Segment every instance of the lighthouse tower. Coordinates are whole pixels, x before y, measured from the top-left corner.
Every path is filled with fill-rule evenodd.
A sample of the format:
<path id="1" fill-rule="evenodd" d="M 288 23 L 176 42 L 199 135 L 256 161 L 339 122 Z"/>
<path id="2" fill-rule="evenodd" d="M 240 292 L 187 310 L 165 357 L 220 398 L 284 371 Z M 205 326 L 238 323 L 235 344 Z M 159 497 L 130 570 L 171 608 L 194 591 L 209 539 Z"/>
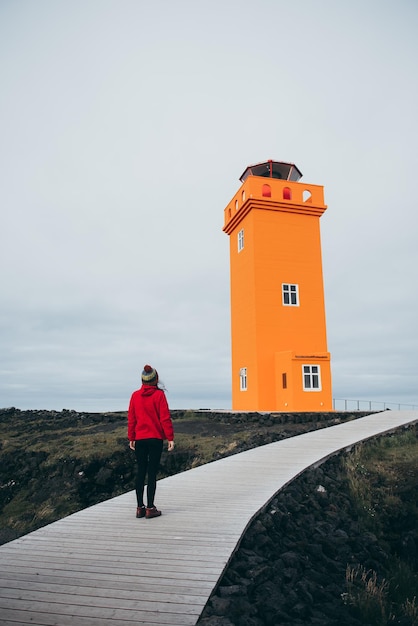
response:
<path id="1" fill-rule="evenodd" d="M 232 409 L 238 411 L 295 412 L 332 410 L 330 354 L 327 350 L 326 326 L 319 219 L 327 208 L 324 203 L 323 186 L 300 183 L 301 171 L 293 164 L 269 160 L 246 168 L 240 179 L 243 184 L 224 210 L 224 230 L 230 237 L 231 331 L 232 353 Z"/>

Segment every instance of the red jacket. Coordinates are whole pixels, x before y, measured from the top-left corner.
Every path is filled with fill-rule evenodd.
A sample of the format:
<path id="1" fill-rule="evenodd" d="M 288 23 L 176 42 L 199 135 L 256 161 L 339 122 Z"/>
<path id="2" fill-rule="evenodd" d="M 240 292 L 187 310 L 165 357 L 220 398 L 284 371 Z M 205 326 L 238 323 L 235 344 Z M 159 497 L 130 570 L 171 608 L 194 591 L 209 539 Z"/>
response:
<path id="1" fill-rule="evenodd" d="M 174 437 L 173 427 L 168 405 L 164 391 L 155 386 L 147 385 L 143 384 L 141 388 L 133 393 L 130 400 L 128 415 L 128 439 L 132 441 L 140 439 L 145 439 L 154 438 L 172 441 Z"/>

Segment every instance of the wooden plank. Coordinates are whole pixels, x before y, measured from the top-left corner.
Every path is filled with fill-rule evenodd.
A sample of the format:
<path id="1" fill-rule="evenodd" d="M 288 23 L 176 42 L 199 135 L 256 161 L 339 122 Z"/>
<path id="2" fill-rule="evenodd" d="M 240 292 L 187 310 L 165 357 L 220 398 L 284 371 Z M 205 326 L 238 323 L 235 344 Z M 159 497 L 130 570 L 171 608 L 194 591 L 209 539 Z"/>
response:
<path id="1" fill-rule="evenodd" d="M 0 586 L 6 584 L 5 581 L 16 588 L 20 588 L 21 583 L 43 583 L 50 585 L 82 586 L 84 588 L 90 587 L 104 589 L 110 588 L 114 589 L 131 590 L 133 582 L 130 576 L 115 578 L 114 574 L 94 574 L 83 572 L 59 572 L 59 576 L 53 569 L 48 573 L 32 572 L 22 571 L 21 567 L 17 566 L 13 572 L 11 567 L 7 567 L 0 580 Z M 165 593 L 170 594 L 175 593 L 186 595 L 204 596 L 207 592 L 208 587 L 212 584 L 204 581 L 186 581 L 183 586 L 175 579 L 167 580 L 164 585 L 159 582 L 157 584 L 154 578 L 147 579 L 135 580 L 135 591 Z"/>
<path id="2" fill-rule="evenodd" d="M 31 589 L 26 589 L 0 588 L 0 606 L 4 599 L 9 599 L 8 605 L 22 608 L 28 603 L 29 607 L 31 602 L 43 603 L 48 605 L 55 605 L 85 607 L 91 609 L 91 596 L 79 594 L 75 595 L 67 593 L 60 593 L 53 589 L 53 595 L 50 591 L 46 591 Z M 109 596 L 98 595 L 95 589 L 94 598 L 94 605 L 97 609 L 147 611 L 151 611 L 155 610 L 156 602 L 150 600 L 147 594 L 142 594 L 142 597 L 132 592 L 132 597 L 122 597 L 112 594 Z M 190 596 L 185 601 L 179 602 L 169 601 L 165 598 L 159 597 L 157 601 L 160 612 L 185 615 L 196 614 L 201 604 L 194 595 L 192 602 Z"/>
<path id="3" fill-rule="evenodd" d="M 183 589 L 182 585 L 186 585 L 192 596 L 195 589 L 211 588 L 218 579 L 217 574 L 200 574 L 197 576 L 195 572 L 182 574 L 181 578 L 175 568 L 172 572 L 153 572 L 147 576 L 141 575 L 141 572 L 137 570 L 127 573 L 114 571 L 107 569 L 100 571 L 93 569 L 57 570 L 53 568 L 21 567 L 20 565 L 15 567 L 11 566 L 5 567 L 2 573 L 3 577 L 9 575 L 9 571 L 11 572 L 10 579 L 16 579 L 16 569 L 19 574 L 23 570 L 35 582 L 46 576 L 69 578 L 74 578 L 79 581 L 84 581 L 85 578 L 89 579 L 92 587 L 99 586 L 102 581 L 106 580 L 106 584 L 109 584 L 109 579 L 114 580 L 116 585 L 119 581 L 125 581 L 131 586 L 147 585 L 160 587 L 160 585 L 173 586 Z"/>
<path id="4" fill-rule="evenodd" d="M 0 604 L 0 612 L 3 626 L 3 620 L 10 620 L 13 625 L 23 626 L 27 624 L 34 626 L 134 626 L 141 624 L 148 626 L 195 626 L 198 616 L 169 613 L 160 613 L 157 608 L 155 611 L 100 610 L 93 606 L 90 612 L 86 607 L 59 605 L 51 605 L 34 602 L 29 602 L 14 608 L 3 608 Z"/>
<path id="5" fill-rule="evenodd" d="M 34 588 L 26 589 L 4 588 L 0 588 L 0 607 L 5 604 L 9 607 L 25 608 L 26 603 L 37 602 L 43 605 L 57 605 L 84 607 L 91 609 L 93 598 L 95 607 L 101 609 L 119 609 L 149 611 L 155 610 L 158 604 L 158 611 L 182 614 L 195 614 L 201 603 L 198 596 L 178 596 L 183 599 L 179 601 L 167 600 L 167 596 L 157 595 L 157 601 L 152 600 L 149 594 L 141 594 L 127 593 L 126 597 L 121 597 L 120 594 L 99 595 L 96 589 L 89 595 L 79 593 L 75 594 L 59 592 L 53 586 L 53 593 Z"/>
<path id="6" fill-rule="evenodd" d="M 47 545 L 40 549 L 35 546 L 25 546 L 30 548 L 30 554 L 25 554 L 20 551 L 12 550 L 9 551 L 5 549 L 3 553 L 6 558 L 8 554 L 11 558 L 41 558 L 46 557 L 60 561 L 64 559 L 71 561 L 72 558 L 81 559 L 89 559 L 96 556 L 97 561 L 121 563 L 126 563 L 133 560 L 135 557 L 142 558 L 167 558 L 167 548 L 155 543 L 145 542 L 140 548 L 136 547 L 130 551 L 106 553 L 104 550 L 100 551 L 87 546 L 77 551 L 77 549 L 65 550 L 51 549 L 49 552 Z M 211 561 L 217 562 L 219 554 L 225 554 L 225 548 L 228 548 L 228 544 L 209 546 L 201 545 L 196 542 L 192 544 L 182 544 L 169 547 L 169 556 L 179 562 L 183 561 L 188 562 L 191 555 L 197 557 L 198 562 L 210 564 Z"/>
<path id="7" fill-rule="evenodd" d="M 216 538 L 212 535 L 207 537 L 204 532 L 204 527 L 200 531 L 200 542 L 198 533 L 188 537 L 180 534 L 169 538 L 169 540 L 163 537 L 159 527 L 155 533 L 151 536 L 142 536 L 132 533 L 130 541 L 114 539 L 111 544 L 108 543 L 111 529 L 109 529 L 106 542 L 106 537 L 101 534 L 96 536 L 87 537 L 83 538 L 75 534 L 74 539 L 68 539 L 68 536 L 62 538 L 51 529 L 49 535 L 45 535 L 46 540 L 42 542 L 42 537 L 27 536 L 27 541 L 20 543 L 11 542 L 5 545 L 10 550 L 20 551 L 25 546 L 31 546 L 38 545 L 39 549 L 42 549 L 42 545 L 50 544 L 53 548 L 62 547 L 71 550 L 73 546 L 77 549 L 92 543 L 96 546 L 98 551 L 106 549 L 106 544 L 108 549 L 113 551 L 134 550 L 138 546 L 142 546 L 148 543 L 157 543 L 163 547 L 178 545 L 196 545 L 196 543 L 203 547 L 210 547 L 214 545 L 218 545 L 222 548 L 225 544 L 232 542 L 235 537 L 233 533 L 226 533 L 222 536 Z M 219 525 L 217 523 L 216 528 L 219 533 Z M 241 524 L 242 522 L 242 512 L 241 514 Z"/>
<path id="8" fill-rule="evenodd" d="M 144 570 L 141 566 L 135 569 L 129 568 L 117 568 L 115 567 L 111 569 L 107 566 L 74 563 L 73 565 L 67 564 L 60 568 L 56 563 L 36 565 L 33 561 L 28 562 L 21 559 L 18 564 L 12 561 L 5 561 L 4 566 L 1 570 L 4 576 L 8 564 L 23 568 L 26 572 L 31 566 L 34 574 L 52 572 L 63 574 L 65 572 L 72 572 L 76 574 L 81 572 L 88 573 L 92 575 L 113 571 L 114 578 L 125 576 L 140 580 L 144 579 L 157 581 L 162 580 L 179 580 L 188 581 L 211 582 L 216 582 L 219 571 L 219 566 L 216 570 L 208 572 L 203 572 L 197 569 L 190 571 L 185 571 L 181 568 L 175 568 L 156 567 L 144 574 Z M 228 561 L 225 558 L 223 565 Z M 0 563 L 3 565 L 3 559 Z"/>

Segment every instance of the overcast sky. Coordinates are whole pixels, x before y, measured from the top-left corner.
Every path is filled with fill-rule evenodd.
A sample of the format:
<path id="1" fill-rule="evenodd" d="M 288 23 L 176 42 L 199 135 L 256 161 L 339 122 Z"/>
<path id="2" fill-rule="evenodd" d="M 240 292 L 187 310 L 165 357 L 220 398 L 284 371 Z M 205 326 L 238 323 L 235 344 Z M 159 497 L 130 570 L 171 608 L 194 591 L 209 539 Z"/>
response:
<path id="1" fill-rule="evenodd" d="M 332 357 L 333 397 L 418 405 L 418 238 L 417 142 L 418 138 L 418 3 L 414 0 L 258 0 L 70 0 L 0 0 L 0 230 L 1 234 L 0 407 L 107 411 L 125 409 L 146 362 L 156 367 L 167 388 L 171 408 L 231 408 L 231 398 L 228 236 L 222 232 L 224 209 L 241 184 L 238 178 L 248 164 L 270 159 L 297 163 L 305 182 L 323 185 L 328 208 L 321 220 L 328 342 Z"/>

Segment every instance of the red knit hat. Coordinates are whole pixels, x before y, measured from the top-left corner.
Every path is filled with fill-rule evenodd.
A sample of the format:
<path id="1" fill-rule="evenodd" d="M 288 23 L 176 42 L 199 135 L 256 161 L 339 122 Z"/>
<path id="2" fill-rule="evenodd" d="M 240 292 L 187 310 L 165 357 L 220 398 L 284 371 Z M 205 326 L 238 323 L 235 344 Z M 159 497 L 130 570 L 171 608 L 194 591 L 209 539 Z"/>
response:
<path id="1" fill-rule="evenodd" d="M 158 381 L 158 374 L 156 370 L 149 365 L 145 365 L 141 376 L 142 380 L 143 383 L 149 385 L 157 385 Z"/>

